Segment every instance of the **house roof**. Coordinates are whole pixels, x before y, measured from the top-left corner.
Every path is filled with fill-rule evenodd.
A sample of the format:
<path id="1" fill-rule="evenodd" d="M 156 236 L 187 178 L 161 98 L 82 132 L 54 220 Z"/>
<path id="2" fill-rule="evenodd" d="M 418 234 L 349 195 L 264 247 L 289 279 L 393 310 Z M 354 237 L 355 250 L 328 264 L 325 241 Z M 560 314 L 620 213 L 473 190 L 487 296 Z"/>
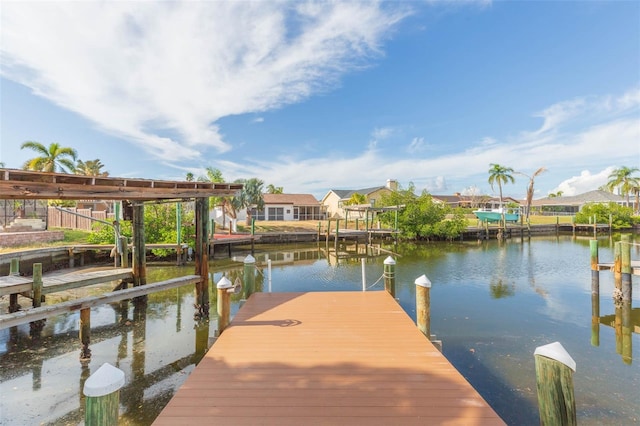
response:
<path id="1" fill-rule="evenodd" d="M 313 195 L 309 194 L 263 194 L 264 205 L 273 204 L 289 204 L 299 206 L 317 206 L 321 204 Z"/>
<path id="2" fill-rule="evenodd" d="M 533 206 L 580 206 L 589 202 L 598 203 L 607 203 L 611 202 L 620 203 L 625 201 L 624 197 L 606 191 L 598 190 L 595 190 L 573 196 L 548 197 L 531 201 Z"/>
<path id="3" fill-rule="evenodd" d="M 330 191 L 335 193 L 341 199 L 349 199 L 353 194 L 358 193 L 366 196 L 372 193 L 381 189 L 389 189 L 385 186 L 378 186 L 376 187 L 366 188 L 362 189 L 350 190 L 336 190 L 334 189 Z"/>

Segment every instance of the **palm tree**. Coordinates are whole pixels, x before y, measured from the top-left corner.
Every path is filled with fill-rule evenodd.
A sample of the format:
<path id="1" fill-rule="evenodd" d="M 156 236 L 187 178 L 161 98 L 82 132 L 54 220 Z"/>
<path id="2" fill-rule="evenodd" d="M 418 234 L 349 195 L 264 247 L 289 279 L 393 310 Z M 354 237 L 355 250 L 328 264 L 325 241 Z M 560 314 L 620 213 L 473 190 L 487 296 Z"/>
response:
<path id="1" fill-rule="evenodd" d="M 67 147 L 63 147 L 56 143 L 51 143 L 48 148 L 39 142 L 31 141 L 26 141 L 21 145 L 21 149 L 27 148 L 32 150 L 41 155 L 26 161 L 22 169 L 47 172 L 53 172 L 60 171 L 66 173 L 75 171 L 75 161 L 77 157 L 77 153 L 74 149 Z"/>
<path id="2" fill-rule="evenodd" d="M 356 193 L 352 194 L 351 197 L 343 204 L 348 206 L 351 205 L 358 205 L 367 204 L 367 199 L 365 195 L 356 192 Z"/>
<path id="3" fill-rule="evenodd" d="M 263 191 L 263 181 L 257 178 L 251 178 L 247 180 L 241 179 L 236 181 L 236 183 L 243 183 L 243 189 L 238 195 L 233 198 L 232 203 L 235 210 L 247 209 L 247 213 L 246 224 L 250 226 L 252 218 L 251 207 L 255 206 L 258 211 L 263 210 L 264 206 Z"/>
<path id="4" fill-rule="evenodd" d="M 98 158 L 94 160 L 88 160 L 84 163 L 82 160 L 78 160 L 75 169 L 75 173 L 79 175 L 107 177 L 109 173 L 101 170 L 104 166 Z"/>
<path id="5" fill-rule="evenodd" d="M 188 172 L 185 177 L 186 181 L 191 182 L 194 180 L 194 176 L 192 172 Z"/>
<path id="6" fill-rule="evenodd" d="M 494 184 L 497 183 L 499 187 L 500 207 L 502 207 L 503 196 L 502 191 L 502 185 L 510 182 L 514 184 L 515 180 L 511 173 L 515 173 L 513 169 L 509 167 L 505 167 L 498 164 L 491 163 L 490 165 L 488 183 L 490 183 L 492 190 L 494 189 Z"/>
<path id="7" fill-rule="evenodd" d="M 631 192 L 635 192 L 640 186 L 640 177 L 633 176 L 636 172 L 640 171 L 640 169 L 636 167 L 629 167 L 623 166 L 612 171 L 608 178 L 609 180 L 606 185 L 608 189 L 612 191 L 616 188 L 619 190 L 620 195 L 626 196 L 626 203 L 628 207 L 630 204 L 630 200 L 629 196 Z"/>
<path id="8" fill-rule="evenodd" d="M 272 184 L 269 184 L 267 187 L 267 193 L 272 194 L 283 194 L 283 187 L 277 187 Z"/>
<path id="9" fill-rule="evenodd" d="M 0 168 L 4 168 L 5 166 L 4 162 L 0 162 Z"/>
<path id="10" fill-rule="evenodd" d="M 527 188 L 526 201 L 526 218 L 527 222 L 529 221 L 530 211 L 532 201 L 534 193 L 534 182 L 536 177 L 548 169 L 541 167 L 530 176 L 524 173 L 520 172 L 515 172 L 529 178 L 529 184 Z"/>
<path id="11" fill-rule="evenodd" d="M 558 192 L 548 194 L 548 198 L 552 198 L 561 197 L 563 195 L 563 191 L 559 190 L 560 191 L 556 191 Z"/>

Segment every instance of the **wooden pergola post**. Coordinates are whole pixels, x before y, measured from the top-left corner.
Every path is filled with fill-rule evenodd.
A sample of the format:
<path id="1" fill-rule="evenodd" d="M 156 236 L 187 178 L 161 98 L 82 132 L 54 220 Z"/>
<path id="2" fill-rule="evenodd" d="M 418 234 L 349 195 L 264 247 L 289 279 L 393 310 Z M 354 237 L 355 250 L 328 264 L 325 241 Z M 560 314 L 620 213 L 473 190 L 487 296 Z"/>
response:
<path id="1" fill-rule="evenodd" d="M 195 222 L 196 226 L 195 247 L 195 274 L 201 276 L 201 281 L 195 286 L 196 296 L 196 315 L 202 318 L 209 318 L 209 312 L 208 267 L 209 242 L 208 235 L 209 211 L 209 201 L 208 197 L 198 197 L 195 203 Z"/>
<path id="2" fill-rule="evenodd" d="M 144 206 L 141 202 L 133 205 L 133 219 L 132 224 L 133 230 L 133 252 L 132 257 L 134 286 L 146 285 L 146 253 L 145 240 L 144 217 Z"/>

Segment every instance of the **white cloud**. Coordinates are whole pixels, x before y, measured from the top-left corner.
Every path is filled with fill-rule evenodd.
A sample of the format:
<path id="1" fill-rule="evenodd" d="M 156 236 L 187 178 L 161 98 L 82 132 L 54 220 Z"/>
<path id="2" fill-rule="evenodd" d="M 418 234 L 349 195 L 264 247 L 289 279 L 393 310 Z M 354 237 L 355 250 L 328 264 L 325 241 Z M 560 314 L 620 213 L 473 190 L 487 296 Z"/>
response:
<path id="1" fill-rule="evenodd" d="M 260 123 L 264 122 L 264 118 L 262 117 L 258 117 L 254 119 L 251 121 L 254 123 Z"/>
<path id="2" fill-rule="evenodd" d="M 139 144 L 156 157 L 172 161 L 197 158 L 207 146 L 222 152 L 232 148 L 222 137 L 216 121 L 225 116 L 265 111 L 300 101 L 334 86 L 342 75 L 365 64 L 380 53 L 380 43 L 409 11 L 401 4 L 370 2 L 224 2 L 4 2 L 2 6 L 1 75 L 31 88 L 33 92 L 60 106 L 84 116 L 105 131 Z"/>
<path id="3" fill-rule="evenodd" d="M 615 168 L 616 167 L 607 167 L 607 168 L 597 173 L 593 174 L 588 170 L 582 171 L 579 176 L 574 176 L 561 182 L 558 186 L 550 191 L 550 193 L 556 193 L 561 190 L 563 196 L 571 196 L 583 193 L 600 187 L 608 182 L 608 177 Z"/>
<path id="4" fill-rule="evenodd" d="M 406 150 L 410 153 L 415 153 L 423 151 L 426 147 L 427 145 L 423 137 L 414 137 Z"/>

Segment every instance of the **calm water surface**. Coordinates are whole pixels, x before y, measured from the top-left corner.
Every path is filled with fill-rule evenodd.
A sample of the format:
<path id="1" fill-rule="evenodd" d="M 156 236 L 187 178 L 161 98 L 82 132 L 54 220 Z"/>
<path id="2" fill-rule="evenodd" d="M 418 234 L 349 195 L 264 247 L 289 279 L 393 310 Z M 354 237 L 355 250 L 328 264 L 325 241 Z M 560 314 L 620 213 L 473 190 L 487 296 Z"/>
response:
<path id="1" fill-rule="evenodd" d="M 561 236 L 520 241 L 442 244 L 407 244 L 384 246 L 396 253 L 397 298 L 404 309 L 415 321 L 415 279 L 425 273 L 431 281 L 431 330 L 443 343 L 443 353 L 510 425 L 539 425 L 533 353 L 536 347 L 559 340 L 578 364 L 574 379 L 579 424 L 586 425 L 628 425 L 640 423 L 640 365 L 639 353 L 640 307 L 615 308 L 612 299 L 614 285 L 611 273 L 601 272 L 599 306 L 601 323 L 592 327 L 591 279 L 588 238 Z M 49 318 L 40 334 L 32 331 L 28 325 L 0 331 L 0 425 L 79 424 L 83 419 L 82 385 L 88 376 L 107 361 L 125 371 L 127 383 L 121 392 L 121 424 L 150 425 L 206 351 L 209 338 L 215 334 L 215 322 L 194 322 L 193 291 L 190 286 L 150 295 L 146 307 L 124 302 L 92 309 L 92 360 L 86 367 L 79 364 L 78 312 Z M 273 262 L 272 292 L 362 290 L 361 261 L 328 253 L 324 244 L 265 248 Z M 367 259 L 366 274 L 370 292 L 384 289 L 380 279 L 386 254 Z M 149 266 L 149 283 L 194 272 L 193 267 Z M 218 259 L 210 264 L 217 282 L 224 271 L 233 279 L 241 276 L 242 264 Z M 611 241 L 606 238 L 600 240 L 600 260 L 609 262 L 613 258 Z M 640 306 L 639 278 L 635 277 L 632 306 Z M 258 274 L 257 283 L 268 291 L 267 279 Z M 61 297 L 81 297 L 89 290 L 77 291 Z M 632 246 L 632 259 L 640 259 L 639 246 Z M 232 314 L 238 310 L 238 299 L 233 300 Z M 257 252 L 258 265 L 265 257 L 265 253 Z M 636 332 L 628 333 L 629 318 Z"/>

